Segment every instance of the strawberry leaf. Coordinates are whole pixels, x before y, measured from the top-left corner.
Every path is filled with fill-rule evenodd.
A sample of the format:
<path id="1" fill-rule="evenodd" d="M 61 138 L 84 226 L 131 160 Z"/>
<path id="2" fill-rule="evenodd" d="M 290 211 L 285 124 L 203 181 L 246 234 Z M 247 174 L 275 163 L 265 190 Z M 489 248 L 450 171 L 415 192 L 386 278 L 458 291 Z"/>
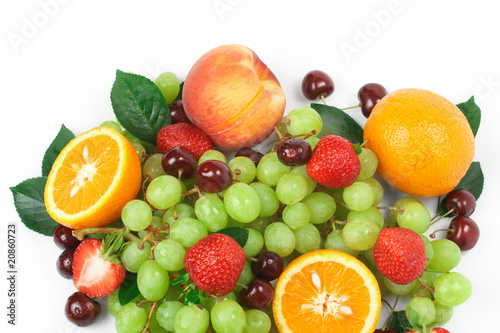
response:
<path id="1" fill-rule="evenodd" d="M 14 187 L 10 187 L 13 197 L 16 210 L 23 223 L 30 229 L 47 236 L 52 236 L 55 228 L 58 224 L 55 220 L 51 218 L 46 209 L 44 201 L 44 191 L 47 177 L 29 178 Z"/>
<path id="2" fill-rule="evenodd" d="M 457 104 L 457 106 L 463 113 L 467 119 L 469 123 L 474 136 L 476 136 L 477 132 L 478 131 L 481 119 L 481 111 L 478 105 L 475 103 L 474 96 L 472 96 L 469 100 L 463 103 Z"/>
<path id="3" fill-rule="evenodd" d="M 188 306 L 193 304 L 197 304 L 199 300 L 199 290 L 193 289 L 192 289 L 186 294 L 185 301 L 185 305 Z"/>
<path id="4" fill-rule="evenodd" d="M 484 176 L 481 167 L 480 162 L 472 162 L 469 168 L 464 177 L 460 180 L 459 184 L 454 189 L 464 189 L 472 193 L 477 200 L 480 196 L 482 192 L 484 183 Z M 445 202 L 446 196 L 440 200 L 437 214 L 442 216 L 442 215 L 446 214 L 447 210 L 445 206 Z"/>
<path id="5" fill-rule="evenodd" d="M 342 137 L 350 141 L 354 144 L 359 143 L 359 144 L 363 143 L 363 129 L 353 118 L 343 111 L 335 107 L 321 104 L 312 103 L 311 107 L 316 110 L 321 117 L 324 126 L 329 134 L 334 134 Z"/>
<path id="6" fill-rule="evenodd" d="M 238 227 L 227 227 L 216 232 L 219 233 L 224 234 L 229 236 L 233 238 L 242 248 L 244 247 L 248 239 L 249 231 L 245 229 Z"/>
<path id="7" fill-rule="evenodd" d="M 42 165 L 42 176 L 48 176 L 54 162 L 57 157 L 61 151 L 75 136 L 70 130 L 66 128 L 64 124 L 63 124 L 60 129 L 57 135 L 48 148 L 45 153 L 43 158 Z"/>
<path id="8" fill-rule="evenodd" d="M 181 285 L 186 284 L 189 280 L 189 275 L 190 274 L 186 273 L 179 276 L 179 277 L 169 282 L 171 286 L 172 285 Z"/>
<path id="9" fill-rule="evenodd" d="M 411 326 L 407 318 L 406 319 L 406 314 L 404 310 L 401 311 L 393 312 L 392 313 L 392 314 L 388 321 L 386 328 L 390 328 L 394 329 L 397 333 L 404 333 L 410 331 L 409 327 L 411 327 Z"/>
<path id="10" fill-rule="evenodd" d="M 122 283 L 119 288 L 118 295 L 118 299 L 121 306 L 123 306 L 127 304 L 133 300 L 138 296 L 139 296 L 140 292 L 137 285 L 137 274 L 130 273 L 126 275 L 125 279 Z"/>
<path id="11" fill-rule="evenodd" d="M 138 138 L 151 144 L 156 145 L 156 137 L 159 130 L 163 127 L 169 125 L 171 121 L 169 107 L 163 95 L 160 90 L 153 81 L 143 76 L 135 74 L 127 73 L 117 70 L 115 79 L 110 96 L 114 112 L 121 125 L 133 135 Z"/>

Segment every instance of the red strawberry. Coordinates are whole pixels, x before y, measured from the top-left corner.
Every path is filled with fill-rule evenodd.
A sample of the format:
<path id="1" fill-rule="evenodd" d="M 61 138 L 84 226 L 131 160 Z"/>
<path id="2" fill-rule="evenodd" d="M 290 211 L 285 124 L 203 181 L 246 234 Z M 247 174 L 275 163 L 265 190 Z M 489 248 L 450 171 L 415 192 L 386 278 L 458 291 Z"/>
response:
<path id="1" fill-rule="evenodd" d="M 234 289 L 245 264 L 245 254 L 241 246 L 232 237 L 222 234 L 216 233 L 205 237 L 188 249 L 184 258 L 184 266 L 190 277 L 200 290 L 211 293 L 217 296 L 222 296 L 227 294 Z"/>
<path id="2" fill-rule="evenodd" d="M 157 136 L 157 147 L 158 153 L 163 153 L 176 146 L 181 146 L 191 150 L 197 159 L 206 151 L 212 149 L 212 143 L 208 136 L 197 127 L 189 123 L 177 123 L 161 128 Z"/>
<path id="3" fill-rule="evenodd" d="M 102 241 L 97 239 L 90 238 L 82 241 L 75 251 L 73 262 L 73 282 L 77 289 L 92 298 L 106 296 L 119 287 L 125 277 L 125 270 L 122 264 L 117 265 L 108 259 L 104 259 L 101 255 L 101 251 Z"/>
<path id="4" fill-rule="evenodd" d="M 427 264 L 427 260 L 425 250 L 425 244 L 421 237 L 414 231 L 409 229 L 397 227 L 395 228 L 389 228 L 381 230 L 374 246 L 373 253 L 375 263 L 377 268 L 383 275 L 396 284 L 407 284 L 411 282 L 421 275 L 425 269 Z"/>
<path id="5" fill-rule="evenodd" d="M 307 173 L 313 180 L 320 184 L 330 188 L 341 188 L 346 187 L 354 183 L 360 172 L 361 167 L 359 159 L 352 144 L 347 140 L 339 136 L 333 135 L 328 135 L 320 139 L 315 147 L 313 154 L 306 167 Z"/>

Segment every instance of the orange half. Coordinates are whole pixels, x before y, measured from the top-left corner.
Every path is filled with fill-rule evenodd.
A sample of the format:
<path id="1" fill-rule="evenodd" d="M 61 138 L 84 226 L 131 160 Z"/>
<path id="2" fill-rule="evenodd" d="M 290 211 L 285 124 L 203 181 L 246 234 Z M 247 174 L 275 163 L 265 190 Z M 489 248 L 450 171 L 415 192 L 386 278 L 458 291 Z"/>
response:
<path id="1" fill-rule="evenodd" d="M 275 287 L 275 297 L 273 301 L 273 311 L 276 324 L 280 333 L 305 333 L 309 332 L 320 333 L 371 333 L 375 330 L 379 319 L 381 307 L 381 296 L 378 284 L 374 276 L 366 266 L 353 256 L 337 250 L 326 249 L 310 252 L 301 256 L 290 263 L 281 275 Z"/>
<path id="2" fill-rule="evenodd" d="M 136 197 L 141 185 L 141 165 L 136 151 L 127 139 L 117 131 L 108 127 L 98 127 L 82 134 L 73 139 L 61 152 L 54 163 L 48 177 L 44 194 L 45 205 L 50 216 L 59 223 L 73 229 L 105 226 L 117 220 L 121 216 L 121 211 L 125 204 Z"/>

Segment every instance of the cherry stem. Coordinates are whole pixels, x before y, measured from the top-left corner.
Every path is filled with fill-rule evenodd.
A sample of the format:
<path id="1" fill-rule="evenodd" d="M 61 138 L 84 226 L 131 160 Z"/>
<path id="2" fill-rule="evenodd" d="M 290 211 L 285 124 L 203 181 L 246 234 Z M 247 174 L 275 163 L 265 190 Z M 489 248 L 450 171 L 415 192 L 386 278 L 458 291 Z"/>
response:
<path id="1" fill-rule="evenodd" d="M 443 215 L 442 216 L 438 215 L 435 215 L 431 220 L 431 225 L 437 222 L 443 218 L 454 212 L 454 209 L 453 208 L 451 209 Z"/>
<path id="2" fill-rule="evenodd" d="M 399 299 L 399 295 L 397 295 L 395 301 L 394 305 L 392 307 L 386 302 L 385 302 L 389 307 L 391 310 L 391 311 L 388 316 L 382 328 L 383 329 L 385 329 L 386 328 L 389 321 L 394 312 Z"/>
<path id="3" fill-rule="evenodd" d="M 248 289 L 248 287 L 242 284 L 238 283 L 237 284 L 237 285 L 245 289 Z"/>
<path id="4" fill-rule="evenodd" d="M 428 236 L 433 239 L 437 236 L 436 235 L 435 236 L 436 232 L 443 231 L 445 231 L 453 233 L 455 232 L 455 229 L 438 229 L 436 230 L 431 234 Z"/>
<path id="5" fill-rule="evenodd" d="M 73 236 L 79 240 L 82 241 L 86 235 L 95 233 L 102 234 L 110 234 L 116 232 L 124 231 L 123 237 L 128 240 L 138 243 L 141 243 L 141 239 L 134 235 L 128 230 L 124 228 L 99 227 L 94 227 L 96 228 L 86 228 L 72 231 Z"/>
<path id="6" fill-rule="evenodd" d="M 320 96 L 321 100 L 323 101 L 324 105 L 328 105 L 327 104 L 325 100 L 325 96 L 323 94 L 321 95 Z"/>
<path id="7" fill-rule="evenodd" d="M 277 125 L 275 125 L 274 128 L 275 131 L 281 142 L 282 140 L 283 142 L 283 136 L 279 130 Z"/>
<path id="8" fill-rule="evenodd" d="M 360 104 L 356 105 L 349 107 L 343 108 L 340 110 L 347 110 L 356 108 L 360 107 Z"/>
<path id="9" fill-rule="evenodd" d="M 181 193 L 181 197 L 184 196 L 186 196 L 194 193 L 198 193 L 198 194 L 200 197 L 204 195 L 202 194 L 197 186 L 196 185 L 193 189 L 186 191 L 185 191 Z"/>
<path id="10" fill-rule="evenodd" d="M 254 262 L 258 262 L 258 259 L 250 257 L 246 257 L 247 259 Z"/>

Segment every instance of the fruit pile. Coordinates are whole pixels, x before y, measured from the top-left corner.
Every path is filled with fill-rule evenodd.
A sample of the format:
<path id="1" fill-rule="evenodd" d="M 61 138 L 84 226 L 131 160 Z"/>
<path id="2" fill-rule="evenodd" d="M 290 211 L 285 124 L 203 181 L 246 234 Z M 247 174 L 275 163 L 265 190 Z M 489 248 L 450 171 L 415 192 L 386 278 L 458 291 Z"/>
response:
<path id="1" fill-rule="evenodd" d="M 43 185 L 46 214 L 34 220 L 27 219 L 19 196 L 29 180 L 12 189 L 17 209 L 26 225 L 39 232 L 53 235 L 54 242 L 64 251 L 57 261 L 57 269 L 64 278 L 72 279 L 77 291 L 66 300 L 66 317 L 77 326 L 86 326 L 97 320 L 102 310 L 95 298 L 106 297 L 108 310 L 115 319 L 116 332 L 175 332 L 180 333 L 229 332 L 269 332 L 274 322 L 279 332 L 333 331 L 338 332 L 404 332 L 410 327 L 419 332 L 447 332 L 441 326 L 451 319 L 454 308 L 470 298 L 473 286 L 465 276 L 452 270 L 460 263 L 461 253 L 476 246 L 480 230 L 471 217 L 482 188 L 480 168 L 471 156 L 461 156 L 461 164 L 443 149 L 449 168 L 467 165 L 442 182 L 434 181 L 432 190 L 445 191 L 435 218 L 416 196 L 404 196 L 389 206 L 381 204 L 385 192 L 376 170 L 389 161 L 400 166 L 404 173 L 384 168 L 384 177 L 397 188 L 402 183 L 407 194 L 422 189 L 421 181 L 434 175 L 421 172 L 434 168 L 436 144 L 427 140 L 423 148 L 415 129 L 406 128 L 405 155 L 386 153 L 402 150 L 393 139 L 380 155 L 380 138 L 388 134 L 378 120 L 397 105 L 400 123 L 405 123 L 405 114 L 419 109 L 413 98 L 421 98 L 421 105 L 438 101 L 448 108 L 454 124 L 433 129 L 442 132 L 457 123 L 468 128 L 459 135 L 473 148 L 474 123 L 464 115 L 470 108 L 457 108 L 439 96 L 423 90 L 401 90 L 389 94 L 383 86 L 371 82 L 358 91 L 359 106 L 371 125 L 363 143 L 363 130 L 344 111 L 326 105 L 325 98 L 334 92 L 333 80 L 324 72 L 314 70 L 305 76 L 301 90 L 310 100 L 322 100 L 324 104 L 297 107 L 284 116 L 285 97 L 275 76 L 250 49 L 237 45 L 226 45 L 208 52 L 195 64 L 182 85 L 174 73 L 164 73 L 153 82 L 141 76 L 119 71 L 110 96 L 118 121 L 107 121 L 76 138 L 64 126 L 44 159 L 45 178 L 36 180 Z M 383 297 L 393 294 L 410 298 L 405 311 L 392 311 L 383 328 L 377 329 Z M 429 228 L 448 214 L 454 214 L 445 239 L 429 240 Z M 267 139 L 274 130 L 277 137 L 258 149 L 254 146 Z M 252 117 L 260 117 L 260 122 L 246 122 Z M 401 106 L 406 101 L 412 105 L 409 110 Z M 409 157 L 412 165 L 403 163 Z"/>

